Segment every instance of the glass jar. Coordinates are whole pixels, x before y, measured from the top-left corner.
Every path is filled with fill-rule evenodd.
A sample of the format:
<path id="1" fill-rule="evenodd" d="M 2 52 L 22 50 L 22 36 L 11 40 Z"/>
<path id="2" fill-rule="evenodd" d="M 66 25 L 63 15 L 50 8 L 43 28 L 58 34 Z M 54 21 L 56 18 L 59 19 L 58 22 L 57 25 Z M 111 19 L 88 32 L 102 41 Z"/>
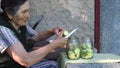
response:
<path id="1" fill-rule="evenodd" d="M 78 59 L 80 57 L 80 53 L 79 42 L 79 38 L 75 36 L 72 35 L 68 40 L 67 49 L 67 55 L 69 59 Z"/>
<path id="2" fill-rule="evenodd" d="M 82 39 L 81 52 L 81 58 L 88 59 L 92 58 L 94 53 L 93 48 L 92 42 L 90 37 L 83 37 Z"/>

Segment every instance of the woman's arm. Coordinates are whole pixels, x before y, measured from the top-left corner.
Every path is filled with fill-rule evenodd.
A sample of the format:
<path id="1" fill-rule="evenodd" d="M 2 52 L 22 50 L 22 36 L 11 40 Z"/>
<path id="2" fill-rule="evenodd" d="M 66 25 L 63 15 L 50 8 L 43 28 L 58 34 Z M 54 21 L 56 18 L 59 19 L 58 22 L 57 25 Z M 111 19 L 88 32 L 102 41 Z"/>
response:
<path id="1" fill-rule="evenodd" d="M 55 27 L 57 28 L 53 28 L 42 32 L 37 32 L 39 33 L 31 38 L 34 39 L 36 41 L 42 41 L 47 39 L 55 34 L 58 35 L 59 32 L 64 30 L 60 27 Z"/>
<path id="2" fill-rule="evenodd" d="M 1 28 L 0 26 L 0 31 L 1 35 L 0 36 L 2 38 L 0 38 L 2 41 L 0 44 L 0 45 L 4 45 L 1 47 L 8 46 L 5 48 L 6 49 L 1 51 L 7 51 L 7 52 L 15 61 L 24 66 L 28 67 L 38 62 L 43 58 L 52 50 L 60 47 L 60 48 L 64 46 L 66 44 L 67 40 L 67 39 L 61 37 L 61 32 L 58 37 L 58 39 L 57 37 L 54 41 L 43 47 L 39 48 L 36 50 L 29 52 L 26 51 L 21 43 L 10 29 L 7 28 L 2 26 Z"/>
<path id="3" fill-rule="evenodd" d="M 52 30 L 45 30 L 47 31 L 38 32 L 38 34 L 33 36 L 32 39 L 36 41 L 42 41 L 47 39 L 55 34 Z"/>
<path id="4" fill-rule="evenodd" d="M 26 52 L 26 51 L 23 46 L 20 42 L 18 42 L 11 46 L 7 49 L 8 54 L 17 62 L 22 65 L 28 67 L 38 62 L 44 58 L 49 52 L 52 52 L 50 51 L 56 48 L 62 47 L 66 44 L 67 40 L 68 39 L 62 38 L 60 38 L 53 41 L 53 42 L 47 45 L 36 50 L 30 52 Z"/>

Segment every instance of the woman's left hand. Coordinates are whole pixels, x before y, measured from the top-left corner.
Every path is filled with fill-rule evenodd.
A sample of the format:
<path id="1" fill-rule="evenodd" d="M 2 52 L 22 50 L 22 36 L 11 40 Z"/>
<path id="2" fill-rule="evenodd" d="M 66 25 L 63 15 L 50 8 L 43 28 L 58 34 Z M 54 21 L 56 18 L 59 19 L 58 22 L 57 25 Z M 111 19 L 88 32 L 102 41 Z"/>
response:
<path id="1" fill-rule="evenodd" d="M 57 28 L 53 28 L 53 32 L 58 36 L 61 31 L 62 31 L 63 33 L 64 29 L 60 27 L 55 27 Z"/>

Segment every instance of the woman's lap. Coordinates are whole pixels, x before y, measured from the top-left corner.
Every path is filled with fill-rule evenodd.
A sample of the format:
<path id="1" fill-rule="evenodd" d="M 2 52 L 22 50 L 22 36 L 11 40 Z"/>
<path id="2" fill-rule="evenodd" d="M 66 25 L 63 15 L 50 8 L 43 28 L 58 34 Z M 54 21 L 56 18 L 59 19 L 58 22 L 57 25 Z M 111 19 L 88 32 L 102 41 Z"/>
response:
<path id="1" fill-rule="evenodd" d="M 50 60 L 44 60 L 40 61 L 40 62 L 35 64 L 28 68 L 59 68 L 58 64 L 57 63 L 57 62 Z"/>

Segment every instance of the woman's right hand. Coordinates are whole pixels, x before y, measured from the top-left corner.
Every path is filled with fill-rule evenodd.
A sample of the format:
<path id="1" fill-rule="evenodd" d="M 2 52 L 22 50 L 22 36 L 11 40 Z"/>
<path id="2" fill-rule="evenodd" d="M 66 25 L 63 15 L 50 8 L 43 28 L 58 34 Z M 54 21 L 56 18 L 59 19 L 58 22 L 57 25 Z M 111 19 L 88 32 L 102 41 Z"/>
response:
<path id="1" fill-rule="evenodd" d="M 69 39 L 63 37 L 63 31 L 59 32 L 59 33 L 57 37 L 52 43 L 53 43 L 58 47 L 62 48 L 67 44 L 67 40 Z"/>
<path id="2" fill-rule="evenodd" d="M 65 47 L 67 43 L 67 39 L 63 37 L 59 38 L 58 38 L 55 40 L 53 41 L 57 44 L 55 45 L 61 48 Z"/>

